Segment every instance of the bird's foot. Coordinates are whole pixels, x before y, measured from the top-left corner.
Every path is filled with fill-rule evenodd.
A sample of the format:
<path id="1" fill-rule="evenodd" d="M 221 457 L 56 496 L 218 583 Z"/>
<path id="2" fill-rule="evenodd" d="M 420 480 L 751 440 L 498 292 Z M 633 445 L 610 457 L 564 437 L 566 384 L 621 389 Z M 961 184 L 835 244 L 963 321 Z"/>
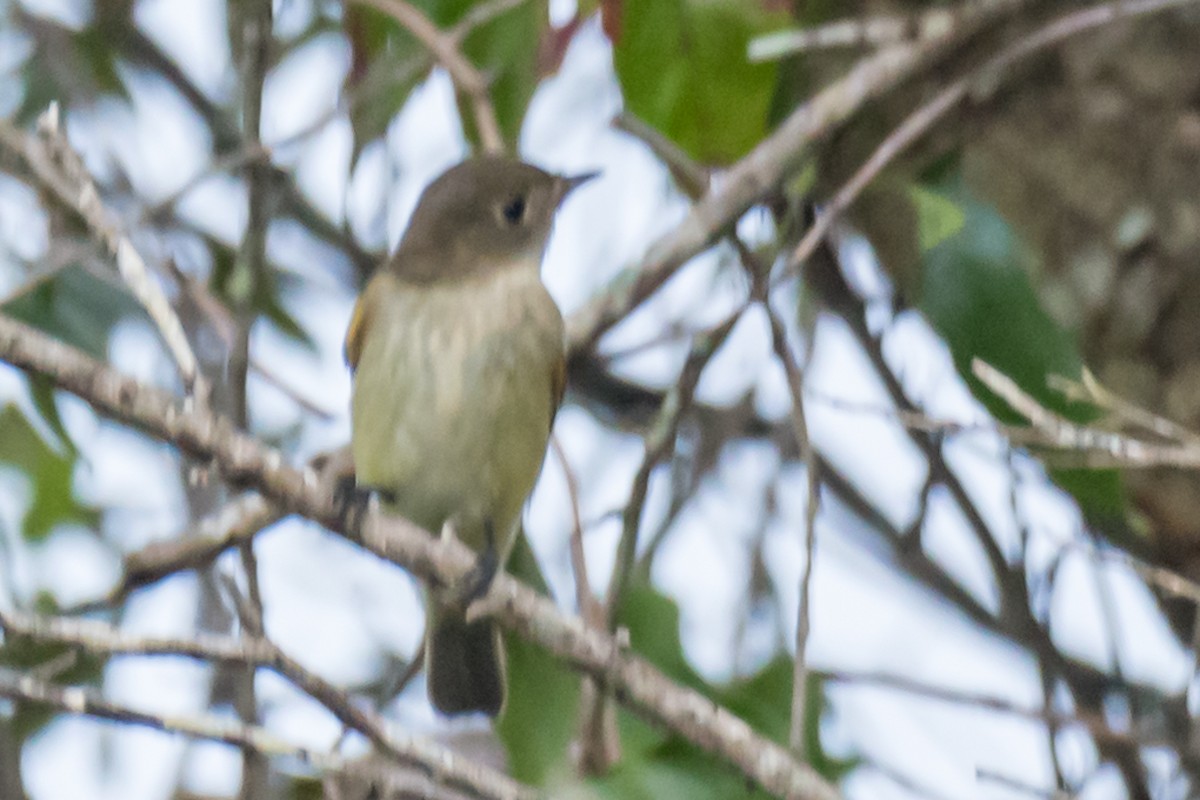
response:
<path id="1" fill-rule="evenodd" d="M 356 538 L 360 538 L 363 524 L 373 497 L 378 497 L 385 502 L 394 502 L 395 497 L 393 492 L 372 487 L 359 485 L 352 474 L 338 478 L 334 492 L 334 511 L 345 531 Z"/>
<path id="2" fill-rule="evenodd" d="M 487 520 L 484 527 L 485 539 L 484 548 L 477 558 L 474 566 L 453 584 L 444 588 L 442 594 L 446 605 L 460 610 L 465 613 L 472 603 L 486 596 L 499 569 L 499 557 L 495 541 L 494 528 L 491 522 Z M 442 539 L 454 538 L 453 530 L 450 525 L 443 526 Z"/>

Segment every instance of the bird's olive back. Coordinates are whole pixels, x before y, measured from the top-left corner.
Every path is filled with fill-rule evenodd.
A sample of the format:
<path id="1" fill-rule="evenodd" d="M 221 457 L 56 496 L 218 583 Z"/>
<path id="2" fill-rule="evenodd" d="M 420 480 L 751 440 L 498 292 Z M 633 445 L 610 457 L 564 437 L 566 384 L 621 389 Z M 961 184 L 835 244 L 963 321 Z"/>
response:
<path id="1" fill-rule="evenodd" d="M 391 266 L 405 280 L 424 282 L 459 279 L 486 272 L 523 260 L 539 262 L 551 230 L 554 214 L 563 191 L 563 180 L 531 165 L 507 157 L 483 157 L 466 160 L 441 175 L 424 190 Z"/>

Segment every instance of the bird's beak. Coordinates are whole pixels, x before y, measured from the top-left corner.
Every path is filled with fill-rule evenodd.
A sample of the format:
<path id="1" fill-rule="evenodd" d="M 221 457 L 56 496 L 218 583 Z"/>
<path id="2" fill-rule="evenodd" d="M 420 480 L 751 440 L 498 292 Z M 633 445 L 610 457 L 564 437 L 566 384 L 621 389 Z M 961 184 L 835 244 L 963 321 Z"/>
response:
<path id="1" fill-rule="evenodd" d="M 597 177 L 601 174 L 598 170 L 571 176 L 559 176 L 558 185 L 558 200 L 560 202 L 575 189 Z"/>

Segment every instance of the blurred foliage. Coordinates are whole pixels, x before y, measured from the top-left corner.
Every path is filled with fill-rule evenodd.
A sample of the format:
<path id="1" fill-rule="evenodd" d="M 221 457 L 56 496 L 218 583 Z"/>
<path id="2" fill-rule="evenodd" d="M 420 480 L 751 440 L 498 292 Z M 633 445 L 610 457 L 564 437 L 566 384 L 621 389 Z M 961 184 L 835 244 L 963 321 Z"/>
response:
<path id="1" fill-rule="evenodd" d="M 567 746 L 574 736 L 579 702 L 579 676 L 541 649 L 516 636 L 506 635 L 505 642 L 508 655 L 508 697 L 505 712 L 498 722 L 497 731 L 508 752 L 510 768 L 515 779 L 543 786 L 566 773 Z M 510 558 L 508 572 L 544 594 L 547 590 L 541 571 L 525 537 L 521 534 Z"/>
<path id="2" fill-rule="evenodd" d="M 978 357 L 1004 372 L 1048 407 L 1066 411 L 1061 395 L 1047 388 L 1046 377 L 1052 374 L 1078 376 L 1082 364 L 1072 338 L 1043 311 L 1029 281 L 1028 252 L 1023 249 L 1003 219 L 954 185 L 940 190 L 924 186 L 913 191 L 919 217 L 918 233 L 923 245 L 928 241 L 934 245 L 924 249 L 923 281 L 918 306 L 945 339 L 960 370 L 995 416 L 1015 422 L 1020 420 L 999 398 L 989 398 L 971 374 L 971 360 Z"/>
<path id="3" fill-rule="evenodd" d="M 655 127 L 701 163 L 728 164 L 749 151 L 766 132 L 778 67 L 773 63 L 749 63 L 745 57 L 750 38 L 790 22 L 790 15 L 765 10 L 761 4 L 734 0 L 647 0 L 605 4 L 606 28 L 613 43 L 614 65 L 628 111 Z"/>
<path id="4" fill-rule="evenodd" d="M 31 672 L 43 680 L 65 684 L 95 686 L 99 683 L 106 661 L 91 654 L 59 644 L 47 643 L 26 637 L 5 634 L 0 650 L 0 668 Z M 42 706 L 16 703 L 9 724 L 13 735 L 21 741 L 37 733 L 55 717 L 56 713 Z M 38 613 L 53 614 L 59 610 L 54 598 L 43 592 L 35 598 L 33 610 Z"/>
<path id="5" fill-rule="evenodd" d="M 82 267 L 71 266 L 24 294 L 0 306 L 0 310 L 100 359 L 105 359 L 109 334 L 118 322 L 131 316 L 146 318 L 141 307 L 116 280 L 110 281 L 99 278 Z"/>
<path id="6" fill-rule="evenodd" d="M 45 539 L 56 525 L 73 523 L 93 528 L 99 521 L 99 510 L 79 501 L 73 490 L 73 477 L 79 457 L 59 416 L 52 391 L 43 380 L 30 380 L 30 398 L 41 419 L 31 422 L 16 406 L 6 405 L 0 413 L 0 462 L 18 469 L 29 482 L 30 498 L 21 527 L 22 537 L 36 542 Z M 82 267 L 71 266 L 0 307 L 0 311 L 22 320 L 100 359 L 105 359 L 110 332 L 119 321 L 130 317 L 145 318 L 144 310 L 119 286 L 94 276 Z"/>
<path id="7" fill-rule="evenodd" d="M 571 743 L 578 735 L 581 678 L 543 650 L 511 635 L 506 640 L 509 656 L 509 699 L 497 729 L 508 750 L 510 770 L 518 780 L 549 788 L 572 780 Z M 652 663 L 675 682 L 693 689 L 730 709 L 758 730 L 781 744 L 787 744 L 791 703 L 792 661 L 785 655 L 777 657 L 755 673 L 723 686 L 709 684 L 688 664 L 680 638 L 677 605 L 647 585 L 631 588 L 618 615 L 618 623 L 629 632 L 631 650 Z M 622 759 L 609 774 L 588 781 L 601 798 L 714 798 L 766 796 L 747 790 L 743 778 L 715 759 L 671 733 L 650 725 L 622 708 L 618 714 Z M 825 754 L 817 734 L 824 701 L 819 682 L 810 683 L 810 716 L 806 730 L 812 767 L 836 781 L 856 764 Z M 540 572 L 523 537 L 514 552 L 509 571 L 515 576 L 545 591 Z"/>
<path id="8" fill-rule="evenodd" d="M 388 16 L 368 8 L 348 6 L 346 28 L 351 47 L 352 65 L 346 88 L 350 92 L 366 91 L 373 96 L 355 104 L 352 116 L 355 158 L 368 143 L 383 135 L 388 124 L 403 107 L 413 89 L 427 75 L 427 69 L 411 69 L 411 65 L 429 63 L 423 46 L 406 30 Z M 546 9 L 542 3 L 526 2 L 471 29 L 461 47 L 468 60 L 490 80 L 490 94 L 502 133 L 510 147 L 515 148 L 527 107 L 544 72 L 540 60 L 545 38 L 550 32 Z M 460 21 L 467 12 L 480 4 L 471 0 L 417 0 L 413 3 L 444 31 Z M 396 77 L 378 89 L 368 78 L 377 59 L 390 66 Z M 465 131 L 469 141 L 478 142 L 469 103 L 461 107 Z"/>
<path id="9" fill-rule="evenodd" d="M 14 405 L 6 405 L 0 412 L 0 462 L 17 468 L 26 476 L 30 484 L 31 500 L 27 507 L 21 529 L 23 537 L 32 541 L 42 541 L 57 524 L 76 523 L 91 526 L 98 522 L 98 511 L 79 502 L 71 491 L 76 454 L 66 439 L 52 444 L 48 443 Z"/>
<path id="10" fill-rule="evenodd" d="M 424 50 L 412 36 L 401 30 L 390 18 L 374 9 L 355 5 L 347 5 L 345 29 L 351 49 L 351 66 L 343 89 L 351 99 L 350 116 L 353 139 L 352 165 L 367 145 L 383 136 L 392 120 L 399 114 L 412 91 L 427 75 L 429 62 Z"/>
<path id="11" fill-rule="evenodd" d="M 1046 407 L 1078 422 L 1090 422 L 1098 416 L 1090 405 L 1069 401 L 1046 384 L 1049 375 L 1078 378 L 1083 364 L 1074 337 L 1047 314 L 1030 280 L 1035 255 L 1024 247 L 1004 219 L 968 191 L 952 171 L 948 179 L 935 184 L 914 184 L 912 193 L 919 222 L 917 234 L 923 256 L 922 279 L 917 304 L 948 345 L 960 374 L 992 415 L 1011 424 L 1023 424 L 1027 421 L 980 383 L 972 373 L 971 362 L 978 357 L 1010 377 Z M 1122 515 L 1126 504 L 1118 471 L 1110 469 L 1066 469 L 1051 473 L 1057 483 L 1073 495 L 1087 515 L 1097 523 Z"/>

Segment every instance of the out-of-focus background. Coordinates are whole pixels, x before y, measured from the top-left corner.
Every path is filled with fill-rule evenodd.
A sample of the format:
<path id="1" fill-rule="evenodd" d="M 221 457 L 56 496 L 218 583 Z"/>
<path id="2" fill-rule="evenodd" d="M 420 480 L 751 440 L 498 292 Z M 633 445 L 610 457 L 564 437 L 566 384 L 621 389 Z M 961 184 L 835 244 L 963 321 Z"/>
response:
<path id="1" fill-rule="evenodd" d="M 849 798 L 1183 798 L 1197 794 L 1195 587 L 1200 530 L 1200 480 L 1126 448 L 1088 449 L 1082 435 L 1052 443 L 972 375 L 973 358 L 988 362 L 1056 414 L 1148 447 L 1195 447 L 1200 398 L 1200 12 L 1193 3 L 813 2 L 785 0 L 413 0 L 486 86 L 505 147 L 548 170 L 604 172 L 564 205 L 544 266 L 544 280 L 568 318 L 619 289 L 685 221 L 696 193 L 730 192 L 754 153 L 807 108 L 817 122 L 768 171 L 741 215 L 597 342 L 573 349 L 568 394 L 554 431 L 567 463 L 550 453 L 525 518 L 527 545 L 510 568 L 575 614 L 580 610 L 570 543 L 577 524 L 592 594 L 603 603 L 623 532 L 637 535 L 637 556 L 617 616 L 634 650 L 803 756 Z M 49 109 L 180 318 L 219 409 L 300 464 L 347 442 L 349 381 L 340 346 L 358 288 L 398 238 L 424 184 L 480 146 L 477 107 L 428 49 L 378 3 L 239 0 L 32 0 L 0 4 L 0 280 L 0 309 L 147 382 L 183 394 L 177 366 L 109 255 L 13 144 Z M 134 636 L 243 635 L 248 604 L 260 601 L 263 633 L 294 659 L 385 715 L 396 731 L 437 738 L 532 785 L 581 797 L 732 797 L 752 793 L 738 773 L 665 731 L 618 712 L 619 758 L 609 764 L 580 728 L 579 676 L 543 651 L 510 639 L 510 701 L 500 724 L 437 718 L 418 675 L 394 701 L 387 690 L 417 650 L 424 622 L 417 582 L 302 518 L 283 518 L 256 536 L 252 566 L 236 551 L 118 595 L 129 554 L 215 526 L 236 493 L 170 447 L 105 419 L 81 400 L 0 365 L 0 610 L 54 614 L 81 611 Z M 359 797 L 292 758 L 251 767 L 229 746 L 0 700 L 0 799 Z M 115 704 L 161 716 L 246 718 L 291 744 L 359 759 L 369 748 L 318 703 L 270 671 L 255 675 L 179 657 L 97 657 L 9 634 L 0 649 L 3 674 L 91 688 Z M 853 174 L 907 116 L 962 79 L 967 91 L 857 196 L 798 270 L 789 255 Z M 921 50 L 885 81 L 860 65 Z M 805 704 L 794 705 L 796 642 L 803 641 Z M 1078 34 L 1037 50 L 1037 36 L 1073 23 Z M 748 277 L 770 269 L 768 306 Z M 819 118 L 832 96 L 852 111 Z M 828 36 L 763 39 L 799 28 Z M 811 447 L 799 441 L 796 390 Z M 803 585 L 807 633 L 796 637 Z"/>

